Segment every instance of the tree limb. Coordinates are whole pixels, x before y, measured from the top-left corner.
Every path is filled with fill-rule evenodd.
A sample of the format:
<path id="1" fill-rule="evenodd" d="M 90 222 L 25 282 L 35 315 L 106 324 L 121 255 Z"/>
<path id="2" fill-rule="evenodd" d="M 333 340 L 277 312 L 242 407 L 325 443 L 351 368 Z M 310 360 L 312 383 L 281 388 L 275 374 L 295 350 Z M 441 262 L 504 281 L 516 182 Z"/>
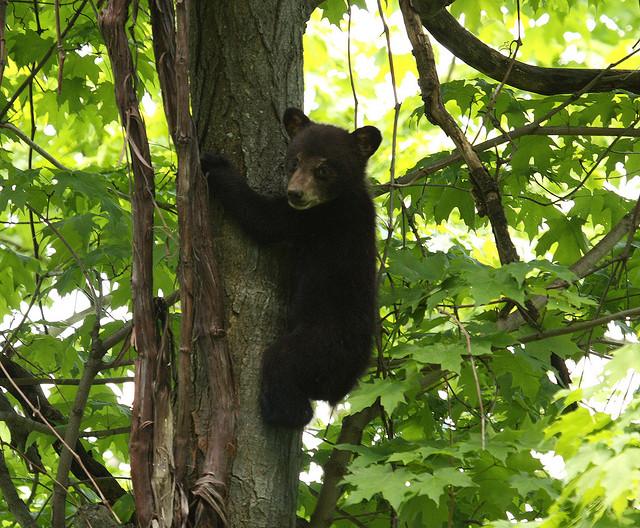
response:
<path id="1" fill-rule="evenodd" d="M 72 463 L 74 454 L 70 447 L 76 445 L 80 436 L 80 428 L 93 380 L 98 373 L 102 358 L 106 352 L 99 338 L 100 321 L 97 317 L 92 332 L 91 350 L 88 359 L 85 363 L 81 379 L 76 392 L 70 416 L 64 434 L 64 441 L 61 448 L 54 486 L 54 490 L 52 502 L 53 520 L 53 527 L 65 528 L 65 503 L 67 494 L 68 476 Z"/>
<path id="2" fill-rule="evenodd" d="M 614 90 L 626 90 L 636 94 L 640 93 L 640 70 L 611 70 L 571 68 L 550 68 L 534 66 L 518 61 L 514 61 L 488 46 L 460 25 L 456 19 L 437 2 L 434 9 L 430 0 L 413 0 L 413 4 L 420 17 L 422 23 L 432 36 L 454 55 L 476 70 L 498 81 L 506 80 L 506 84 L 519 89 L 544 95 L 564 94 L 578 91 L 596 77 L 601 76 L 587 91 L 592 92 L 608 92 Z M 511 71 L 506 75 L 511 66 Z"/>
<path id="3" fill-rule="evenodd" d="M 569 268 L 580 278 L 586 276 L 591 272 L 600 260 L 610 253 L 616 245 L 625 235 L 629 235 L 635 231 L 640 224 L 640 220 L 636 212 L 640 204 L 640 199 L 636 204 L 634 210 L 626 215 L 594 246 L 580 259 Z M 500 330 L 506 332 L 512 332 L 521 326 L 526 323 L 520 312 L 513 312 L 505 318 L 499 319 L 497 325 Z M 538 310 L 544 307 L 548 301 L 548 297 L 543 295 L 534 296 L 531 301 Z M 567 282 L 559 280 L 550 285 L 549 288 L 567 287 Z"/>
<path id="4" fill-rule="evenodd" d="M 442 101 L 438 76 L 433 51 L 428 37 L 421 26 L 419 17 L 409 0 L 400 0 L 399 4 L 402 12 L 408 36 L 411 42 L 419 75 L 418 81 L 422 98 L 425 104 L 425 114 L 432 123 L 439 125 L 454 142 L 465 161 L 469 171 L 472 192 L 479 216 L 488 216 L 501 265 L 519 261 L 519 257 L 510 235 L 498 184 L 489 174 L 470 143 L 451 115 L 447 112 Z M 592 80 L 560 105 L 530 124 L 537 128 L 546 120 L 576 99 L 590 86 L 594 84 L 597 79 Z M 552 363 L 558 372 L 560 383 L 566 386 L 571 382 L 564 361 L 557 354 L 552 354 Z M 537 320 L 539 316 L 537 309 L 531 301 L 527 301 L 525 307 L 518 307 L 523 316 L 533 321 Z M 509 69 L 501 82 L 505 82 Z"/>
<path id="5" fill-rule="evenodd" d="M 602 325 L 614 320 L 622 320 L 640 315 L 640 307 L 634 308 L 610 314 L 597 318 L 591 320 L 583 321 L 568 325 L 564 327 L 527 335 L 517 339 L 519 343 L 524 343 L 531 342 L 578 332 Z"/>
<path id="6" fill-rule="evenodd" d="M 512 130 L 473 146 L 474 150 L 479 153 L 524 136 L 532 135 L 565 136 L 594 136 L 617 137 L 640 137 L 640 129 L 632 127 L 595 127 L 583 126 L 579 127 L 565 126 L 536 126 L 534 122 Z M 395 186 L 407 186 L 416 184 L 417 180 L 432 174 L 449 166 L 462 158 L 460 151 L 456 151 L 426 166 L 406 174 L 395 181 Z M 374 194 L 378 196 L 387 192 L 390 187 L 390 183 L 375 186 Z"/>

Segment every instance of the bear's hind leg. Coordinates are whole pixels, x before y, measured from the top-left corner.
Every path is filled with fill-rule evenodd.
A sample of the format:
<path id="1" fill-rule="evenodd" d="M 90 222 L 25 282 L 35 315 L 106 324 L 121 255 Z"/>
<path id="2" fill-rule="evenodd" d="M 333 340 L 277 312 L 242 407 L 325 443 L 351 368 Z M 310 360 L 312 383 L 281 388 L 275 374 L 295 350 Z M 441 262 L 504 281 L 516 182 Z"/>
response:
<path id="1" fill-rule="evenodd" d="M 313 416 L 313 411 L 308 396 L 300 389 L 300 373 L 296 372 L 294 351 L 288 349 L 286 336 L 267 349 L 264 354 L 262 369 L 262 380 L 260 402 L 263 419 L 271 425 L 292 428 L 300 428 L 307 424 Z"/>

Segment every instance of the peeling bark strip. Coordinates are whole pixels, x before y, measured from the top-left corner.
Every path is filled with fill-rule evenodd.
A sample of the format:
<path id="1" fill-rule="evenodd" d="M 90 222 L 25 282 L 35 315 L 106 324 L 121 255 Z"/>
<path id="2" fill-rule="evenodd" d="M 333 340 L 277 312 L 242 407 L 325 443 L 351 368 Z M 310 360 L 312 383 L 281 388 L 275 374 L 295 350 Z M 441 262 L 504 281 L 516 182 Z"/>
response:
<path id="1" fill-rule="evenodd" d="M 632 70 L 612 70 L 605 72 L 599 69 L 569 68 L 552 68 L 535 66 L 519 61 L 513 61 L 499 52 L 488 46 L 460 25 L 457 20 L 443 7 L 452 3 L 452 0 L 413 0 L 413 4 L 421 19 L 422 23 L 432 36 L 454 55 L 476 70 L 498 81 L 502 81 L 506 77 L 512 62 L 514 63 L 505 83 L 519 89 L 544 95 L 565 94 L 572 93 L 580 90 L 596 77 L 601 76 L 587 91 L 591 92 L 607 92 L 618 89 L 627 90 L 633 93 L 640 93 L 640 71 Z"/>
<path id="2" fill-rule="evenodd" d="M 182 498 L 190 506 L 193 502 L 189 490 L 200 499 L 195 510 L 188 506 L 175 509 L 175 521 L 179 523 L 195 517 L 197 526 L 228 526 L 226 507 L 231 467 L 235 450 L 235 424 L 237 407 L 231 357 L 225 339 L 222 291 L 214 250 L 207 189 L 199 165 L 199 150 L 195 138 L 195 128 L 190 114 L 188 26 L 189 0 L 177 3 L 175 20 L 172 0 L 150 1 L 155 58 L 160 80 L 166 117 L 178 156 L 177 199 L 180 239 L 181 337 L 178 359 L 178 378 L 174 452 L 177 505 Z M 198 354 L 206 366 L 207 381 L 215 402 L 209 408 L 209 414 L 195 430 L 192 417 L 196 411 L 192 388 L 192 354 Z"/>
<path id="3" fill-rule="evenodd" d="M 133 224 L 133 261 L 132 284 L 134 329 L 133 339 L 138 355 L 136 362 L 135 385 L 130 446 L 131 470 L 136 508 L 139 525 L 145 527 L 151 523 L 154 511 L 153 489 L 151 484 L 155 419 L 156 415 L 154 387 L 155 377 L 158 373 L 159 357 L 159 344 L 155 326 L 152 281 L 152 266 L 154 177 L 146 131 L 140 112 L 134 85 L 135 72 L 125 30 L 129 0 L 110 0 L 99 14 L 98 20 L 108 51 L 114 76 L 116 101 L 125 131 L 131 157 L 134 185 L 132 200 Z M 167 401 L 157 402 L 167 405 Z"/>
<path id="4" fill-rule="evenodd" d="M 437 74 L 433 52 L 428 36 L 423 30 L 420 19 L 408 0 L 400 0 L 400 6 L 409 38 L 412 45 L 419 75 L 419 84 L 422 98 L 425 104 L 425 113 L 430 122 L 440 126 L 453 141 L 464 159 L 468 167 L 478 214 L 489 218 L 501 263 L 505 264 L 519 260 L 517 252 L 508 232 L 508 225 L 502 204 L 499 188 L 494 179 L 489 175 L 472 146 L 442 103 L 439 80 Z"/>

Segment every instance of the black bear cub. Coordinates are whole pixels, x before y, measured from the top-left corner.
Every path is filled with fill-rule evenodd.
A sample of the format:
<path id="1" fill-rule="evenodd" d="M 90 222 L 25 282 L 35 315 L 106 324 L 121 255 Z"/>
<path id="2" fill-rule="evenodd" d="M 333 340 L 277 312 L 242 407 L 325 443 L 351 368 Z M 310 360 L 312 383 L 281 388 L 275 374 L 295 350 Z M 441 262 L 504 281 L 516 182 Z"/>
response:
<path id="1" fill-rule="evenodd" d="M 333 406 L 344 397 L 367 368 L 370 358 L 374 328 L 376 323 L 376 281 L 375 210 L 364 179 L 367 160 L 377 150 L 382 136 L 376 127 L 365 126 L 350 133 L 338 127 L 312 122 L 300 109 L 288 108 L 282 121 L 291 140 L 286 153 L 286 166 L 289 176 L 286 197 L 264 197 L 253 191 L 224 157 L 211 154 L 202 156 L 202 169 L 208 176 L 210 191 L 249 236 L 262 243 L 285 241 L 290 244 L 293 261 L 292 299 L 287 333 L 264 352 L 262 367 L 261 408 L 264 421 L 274 425 L 295 428 L 305 426 L 313 416 L 310 400 L 326 400 Z"/>

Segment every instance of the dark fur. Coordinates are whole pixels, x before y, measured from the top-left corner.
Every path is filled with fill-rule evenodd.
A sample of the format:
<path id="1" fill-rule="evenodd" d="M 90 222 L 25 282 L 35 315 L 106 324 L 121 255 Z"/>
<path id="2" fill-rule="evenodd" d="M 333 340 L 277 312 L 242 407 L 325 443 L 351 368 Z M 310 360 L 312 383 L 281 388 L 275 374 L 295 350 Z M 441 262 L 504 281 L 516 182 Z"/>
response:
<path id="1" fill-rule="evenodd" d="M 344 397 L 368 366 L 376 317 L 375 242 L 375 212 L 365 181 L 365 163 L 380 143 L 380 132 L 373 127 L 364 127 L 351 134 L 341 128 L 313 123 L 298 110 L 288 109 L 283 120 L 288 133 L 293 136 L 287 151 L 286 161 L 289 172 L 289 201 L 304 200 L 307 192 L 322 202 L 305 210 L 294 209 L 285 198 L 267 198 L 252 191 L 227 160 L 220 156 L 205 154 L 202 159 L 203 170 L 208 176 L 211 193 L 252 238 L 263 243 L 286 241 L 290 243 L 293 262 L 293 289 L 288 332 L 266 350 L 263 359 L 261 406 L 263 417 L 269 424 L 298 428 L 309 422 L 313 415 L 310 400 L 326 400 L 333 406 Z M 317 170 L 306 172 L 309 158 L 315 164 L 319 158 L 325 170 L 318 179 Z M 302 174 L 308 176 L 301 185 L 295 186 L 294 181 L 302 181 Z"/>

